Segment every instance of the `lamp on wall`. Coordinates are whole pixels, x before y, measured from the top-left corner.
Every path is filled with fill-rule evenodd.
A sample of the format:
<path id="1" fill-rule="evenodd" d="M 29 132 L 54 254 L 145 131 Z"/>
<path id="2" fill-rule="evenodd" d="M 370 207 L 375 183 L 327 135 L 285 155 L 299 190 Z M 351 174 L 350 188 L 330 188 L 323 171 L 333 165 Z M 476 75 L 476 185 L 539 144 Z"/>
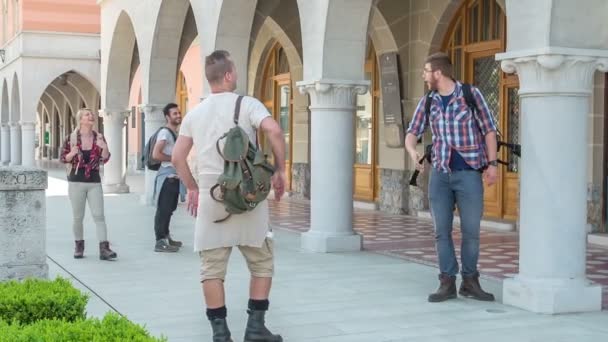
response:
<path id="1" fill-rule="evenodd" d="M 5 61 L 5 51 L 4 49 L 0 49 L 0 58 L 3 64 Z"/>

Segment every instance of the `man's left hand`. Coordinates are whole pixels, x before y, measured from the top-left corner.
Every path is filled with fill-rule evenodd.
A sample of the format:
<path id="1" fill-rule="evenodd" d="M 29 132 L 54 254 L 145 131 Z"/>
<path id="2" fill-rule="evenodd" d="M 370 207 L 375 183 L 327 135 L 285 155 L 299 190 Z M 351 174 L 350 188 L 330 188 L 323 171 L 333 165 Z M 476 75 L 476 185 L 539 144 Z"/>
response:
<path id="1" fill-rule="evenodd" d="M 490 186 L 494 185 L 496 183 L 498 176 L 498 170 L 496 166 L 492 166 L 490 165 L 484 172 L 483 177 L 487 185 Z"/>

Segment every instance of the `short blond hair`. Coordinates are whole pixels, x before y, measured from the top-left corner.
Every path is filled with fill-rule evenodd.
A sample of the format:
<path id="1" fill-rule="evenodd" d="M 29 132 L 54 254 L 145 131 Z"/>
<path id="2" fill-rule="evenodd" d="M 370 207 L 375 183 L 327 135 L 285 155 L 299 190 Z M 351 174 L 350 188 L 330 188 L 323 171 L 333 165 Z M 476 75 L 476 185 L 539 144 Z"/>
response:
<path id="1" fill-rule="evenodd" d="M 89 112 L 94 115 L 95 114 L 91 109 L 87 108 L 80 108 L 76 114 L 76 125 L 79 126 L 80 124 L 81 119 L 84 114 L 84 113 Z"/>

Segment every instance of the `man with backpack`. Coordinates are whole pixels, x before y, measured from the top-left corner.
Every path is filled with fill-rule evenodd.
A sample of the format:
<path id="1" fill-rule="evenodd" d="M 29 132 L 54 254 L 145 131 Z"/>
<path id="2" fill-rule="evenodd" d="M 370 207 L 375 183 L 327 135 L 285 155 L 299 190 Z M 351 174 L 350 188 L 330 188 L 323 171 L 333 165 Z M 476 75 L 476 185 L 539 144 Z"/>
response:
<path id="1" fill-rule="evenodd" d="M 245 342 L 261 341 L 274 342 L 282 341 L 282 336 L 271 333 L 265 326 L 265 314 L 269 306 L 269 295 L 274 269 L 273 241 L 269 231 L 269 207 L 265 198 L 270 190 L 271 181 L 276 201 L 284 194 L 285 181 L 284 166 L 285 144 L 282 130 L 263 104 L 255 98 L 235 94 L 237 79 L 236 68 L 227 51 L 218 50 L 205 58 L 205 74 L 211 89 L 210 95 L 190 112 L 182 124 L 172 160 L 188 191 L 187 198 L 189 212 L 196 217 L 195 238 L 194 245 L 201 258 L 201 281 L 207 308 L 206 313 L 213 329 L 213 342 L 225 342 L 232 341 L 226 319 L 227 311 L 225 304 L 224 283 L 228 260 L 233 247 L 237 246 L 245 259 L 251 274 L 248 319 L 244 338 Z M 271 179 L 272 172 L 258 148 L 257 130 L 262 131 L 270 143 L 274 157 L 274 174 Z M 193 145 L 196 149 L 198 174 L 195 181 L 185 159 Z"/>
<path id="2" fill-rule="evenodd" d="M 154 249 L 155 252 L 177 252 L 182 245 L 182 242 L 171 239 L 169 228 L 171 217 L 177 207 L 180 190 L 180 181 L 175 168 L 171 162 L 172 153 L 176 140 L 176 134 L 178 127 L 181 123 L 182 119 L 181 113 L 177 104 L 173 103 L 169 103 L 162 109 L 167 123 L 156 132 L 150 140 L 148 148 L 151 152 L 151 156 L 146 163 L 148 167 L 154 169 L 160 163 L 155 181 L 154 194 L 154 198 L 156 202 L 156 212 L 154 222 L 154 226 L 156 238 L 156 243 Z"/>
<path id="3" fill-rule="evenodd" d="M 460 217 L 462 237 L 461 249 L 462 281 L 458 292 L 461 296 L 486 301 L 493 301 L 495 296 L 484 291 L 480 286 L 478 269 L 480 224 L 483 213 L 483 186 L 482 175 L 488 185 L 494 185 L 497 180 L 497 130 L 495 121 L 482 94 L 477 88 L 454 80 L 452 64 L 446 53 L 434 53 L 427 58 L 424 65 L 423 77 L 430 90 L 419 102 L 407 131 L 405 143 L 407 152 L 419 171 L 423 171 L 425 163 L 419 163 L 421 156 L 416 150 L 416 144 L 426 128 L 430 127 L 432 134 L 432 165 L 429 184 L 429 201 L 435 228 L 436 243 L 440 272 L 439 276 L 440 284 L 439 289 L 428 297 L 428 302 L 440 302 L 457 297 L 456 286 L 456 276 L 460 269 L 456 258 L 452 236 L 454 210 L 457 205 Z"/>

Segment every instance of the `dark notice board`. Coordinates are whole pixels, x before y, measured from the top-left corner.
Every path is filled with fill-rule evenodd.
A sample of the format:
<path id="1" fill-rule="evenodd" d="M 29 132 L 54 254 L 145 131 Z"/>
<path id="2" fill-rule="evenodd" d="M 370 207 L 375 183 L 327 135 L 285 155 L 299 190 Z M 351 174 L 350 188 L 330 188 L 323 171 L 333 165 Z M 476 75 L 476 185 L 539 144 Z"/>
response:
<path id="1" fill-rule="evenodd" d="M 401 94 L 399 80 L 398 60 L 396 52 L 389 52 L 381 55 L 379 59 L 380 79 L 380 87 L 382 99 L 382 104 L 384 120 L 384 125 L 388 128 L 385 132 L 386 143 L 388 147 L 402 147 L 404 144 L 404 127 L 401 103 Z"/>

